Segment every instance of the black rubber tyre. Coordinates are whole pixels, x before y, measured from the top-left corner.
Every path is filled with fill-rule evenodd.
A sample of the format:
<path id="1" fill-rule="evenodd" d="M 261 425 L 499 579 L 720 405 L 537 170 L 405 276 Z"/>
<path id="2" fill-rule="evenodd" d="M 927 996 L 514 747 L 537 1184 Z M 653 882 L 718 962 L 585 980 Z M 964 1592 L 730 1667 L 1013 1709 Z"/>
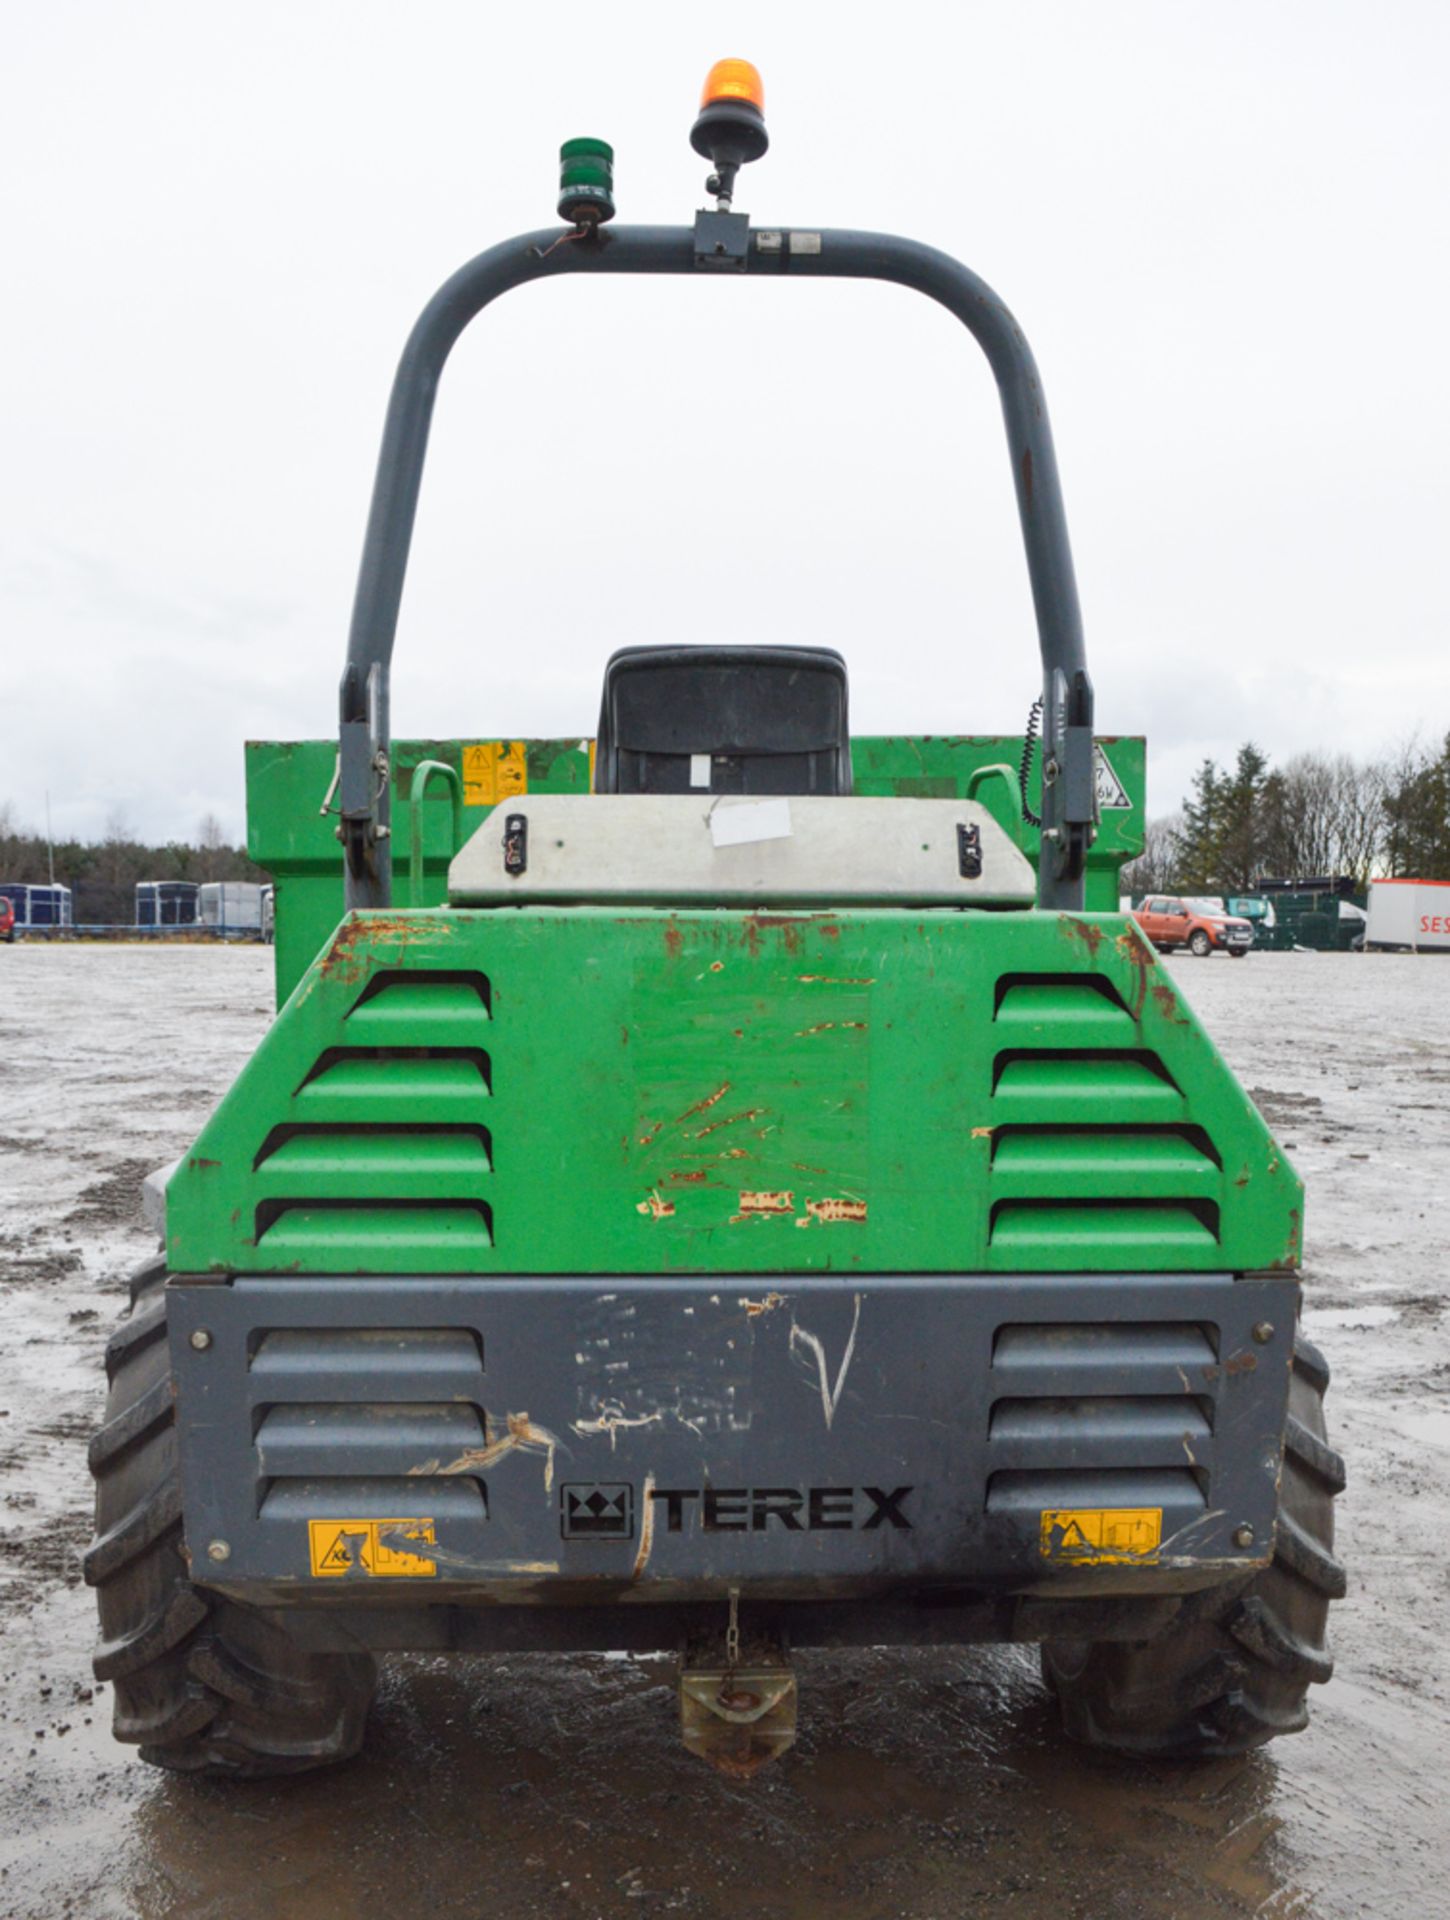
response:
<path id="1" fill-rule="evenodd" d="M 376 1680 L 376 1664 L 368 1654 L 321 1655 L 299 1649 L 271 1614 L 243 1608 L 193 1585 L 182 1549 L 180 1494 L 170 1366 L 165 1323 L 165 1264 L 160 1257 L 146 1263 L 132 1279 L 132 1315 L 110 1340 L 105 1360 L 110 1384 L 105 1422 L 91 1443 L 90 1464 L 96 1483 L 96 1536 L 84 1560 L 85 1579 L 96 1588 L 102 1639 L 94 1660 L 95 1677 L 113 1685 L 116 1739 L 139 1745 L 142 1759 L 168 1769 L 241 1778 L 297 1772 L 350 1758 L 359 1748 Z"/>
<path id="2" fill-rule="evenodd" d="M 1240 947 L 1227 949 L 1231 958 L 1241 958 L 1246 957 L 1248 949 Z"/>
<path id="3" fill-rule="evenodd" d="M 1201 927 L 1192 932 L 1187 943 L 1190 951 L 1194 956 L 1200 958 L 1210 956 L 1212 951 L 1212 943 L 1209 936 Z"/>
<path id="4" fill-rule="evenodd" d="M 1191 1597 L 1163 1634 L 1147 1642 L 1055 1642 L 1042 1647 L 1044 1677 L 1057 1696 L 1065 1732 L 1085 1744 L 1143 1758 L 1194 1758 L 1238 1754 L 1306 1726 L 1308 1687 L 1329 1679 L 1333 1664 L 1325 1641 L 1329 1604 L 1345 1594 L 1345 1571 L 1333 1555 L 1333 1498 L 1345 1485 L 1344 1462 L 1325 1442 L 1323 1405 L 1329 1369 L 1317 1349 L 1300 1335 L 1295 1346 L 1274 1561 L 1247 1581 Z"/>

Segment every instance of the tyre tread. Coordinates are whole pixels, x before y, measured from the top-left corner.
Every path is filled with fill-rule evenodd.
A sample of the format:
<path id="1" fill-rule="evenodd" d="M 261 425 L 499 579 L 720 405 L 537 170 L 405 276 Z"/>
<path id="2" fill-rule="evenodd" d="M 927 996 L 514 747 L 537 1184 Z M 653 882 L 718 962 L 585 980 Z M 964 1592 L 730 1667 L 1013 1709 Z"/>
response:
<path id="1" fill-rule="evenodd" d="M 1331 1377 L 1330 1369 L 1326 1358 L 1320 1349 L 1301 1331 L 1296 1331 L 1293 1356 L 1294 1371 L 1307 1381 L 1314 1392 L 1322 1398 L 1327 1392 Z"/>
<path id="2" fill-rule="evenodd" d="M 1274 1554 L 1268 1566 L 1226 1589 L 1188 1598 L 1174 1626 L 1146 1642 L 1051 1643 L 1043 1648 L 1043 1664 L 1070 1738 L 1138 1758 L 1195 1758 L 1238 1754 L 1307 1725 L 1309 1687 L 1328 1681 L 1334 1665 L 1324 1636 L 1328 1607 L 1346 1592 L 1346 1571 L 1333 1552 L 1333 1498 L 1345 1485 L 1344 1461 L 1324 1439 L 1322 1404 L 1330 1369 L 1319 1350 L 1300 1335 L 1295 1343 Z"/>
<path id="3" fill-rule="evenodd" d="M 142 1311 L 136 1312 L 110 1335 L 105 1352 L 106 1370 L 109 1383 L 114 1381 L 118 1371 L 138 1350 L 165 1336 L 166 1324 L 164 1304 L 158 1301 Z"/>
<path id="4" fill-rule="evenodd" d="M 96 1589 L 103 1636 L 92 1661 L 97 1678 L 113 1685 L 115 1737 L 138 1746 L 144 1761 L 175 1771 L 241 1778 L 288 1774 L 346 1759 L 360 1747 L 377 1671 L 368 1654 L 306 1654 L 273 1621 L 192 1583 L 184 1551 L 171 1378 L 165 1350 L 165 1266 L 159 1257 L 145 1263 L 132 1280 L 133 1315 L 108 1342 L 106 1362 L 110 1391 L 106 1417 L 90 1448 L 97 1493 L 96 1535 L 82 1562 L 85 1579 Z"/>
<path id="5" fill-rule="evenodd" d="M 1347 1590 L 1347 1576 L 1343 1565 L 1311 1536 L 1301 1524 L 1287 1514 L 1280 1513 L 1275 1548 L 1275 1563 L 1284 1567 L 1327 1599 L 1343 1598 Z"/>
<path id="6" fill-rule="evenodd" d="M 169 1376 L 163 1376 L 122 1412 L 104 1424 L 93 1436 L 88 1448 L 88 1461 L 93 1475 L 118 1454 L 170 1419 L 173 1405 L 172 1383 Z"/>
<path id="7" fill-rule="evenodd" d="M 1333 1494 L 1343 1491 L 1348 1480 L 1343 1456 L 1320 1439 L 1303 1421 L 1291 1415 L 1286 1427 L 1285 1450 L 1309 1472 L 1318 1476 Z"/>

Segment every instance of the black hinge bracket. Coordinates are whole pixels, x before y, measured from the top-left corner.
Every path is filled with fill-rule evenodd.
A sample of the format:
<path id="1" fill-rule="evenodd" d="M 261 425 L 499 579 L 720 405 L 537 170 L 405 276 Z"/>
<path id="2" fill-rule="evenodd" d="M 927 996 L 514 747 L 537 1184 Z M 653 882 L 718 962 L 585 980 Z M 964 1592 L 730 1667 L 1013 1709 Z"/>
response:
<path id="1" fill-rule="evenodd" d="M 983 857 L 980 825 L 959 823 L 957 829 L 959 871 L 962 878 L 975 880 L 981 877 L 983 869 Z"/>
<path id="2" fill-rule="evenodd" d="M 524 814 L 513 813 L 506 815 L 502 842 L 504 871 L 513 878 L 526 873 L 528 861 L 528 827 L 527 818 Z"/>
<path id="3" fill-rule="evenodd" d="M 750 229 L 748 214 L 701 210 L 696 215 L 694 231 L 694 258 L 697 267 L 744 271 L 749 255 Z"/>

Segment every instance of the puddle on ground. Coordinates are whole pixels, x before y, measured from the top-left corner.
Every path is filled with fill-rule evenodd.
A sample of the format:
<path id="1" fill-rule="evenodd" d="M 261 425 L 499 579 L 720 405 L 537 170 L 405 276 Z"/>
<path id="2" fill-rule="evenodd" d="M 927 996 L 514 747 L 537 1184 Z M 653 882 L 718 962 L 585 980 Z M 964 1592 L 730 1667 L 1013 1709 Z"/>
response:
<path id="1" fill-rule="evenodd" d="M 1397 1413 L 1393 1416 L 1393 1425 L 1412 1439 L 1450 1450 L 1450 1406 Z"/>
<path id="2" fill-rule="evenodd" d="M 1394 1306 L 1367 1304 L 1362 1306 L 1339 1308 L 1320 1308 L 1306 1307 L 1303 1316 L 1304 1325 L 1311 1334 L 1328 1329 L 1366 1329 L 1390 1324 L 1400 1318 L 1399 1310 Z"/>

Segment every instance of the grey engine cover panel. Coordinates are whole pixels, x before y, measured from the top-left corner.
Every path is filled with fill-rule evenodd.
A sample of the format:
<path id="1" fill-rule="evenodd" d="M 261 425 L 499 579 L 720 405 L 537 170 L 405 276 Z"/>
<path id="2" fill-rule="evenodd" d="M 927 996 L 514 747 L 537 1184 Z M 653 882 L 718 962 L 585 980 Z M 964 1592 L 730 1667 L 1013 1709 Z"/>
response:
<path id="1" fill-rule="evenodd" d="M 1057 1589 L 1086 1570 L 1045 1554 L 1044 1514 L 1060 1509 L 1162 1509 L 1162 1547 L 1149 1564 L 1092 1567 L 1092 1580 L 1148 1592 L 1168 1574 L 1212 1579 L 1262 1563 L 1271 1551 L 1297 1292 L 1292 1276 L 1146 1275 L 771 1277 L 434 1279 L 248 1278 L 220 1284 L 173 1279 L 168 1290 L 187 1544 L 197 1578 L 307 1603 L 678 1599 L 720 1592 L 722 1583 L 787 1597 L 947 1580 L 1012 1591 Z M 378 1577 L 364 1566 L 319 1573 L 314 1522 L 430 1522 L 428 1577 Z"/>

